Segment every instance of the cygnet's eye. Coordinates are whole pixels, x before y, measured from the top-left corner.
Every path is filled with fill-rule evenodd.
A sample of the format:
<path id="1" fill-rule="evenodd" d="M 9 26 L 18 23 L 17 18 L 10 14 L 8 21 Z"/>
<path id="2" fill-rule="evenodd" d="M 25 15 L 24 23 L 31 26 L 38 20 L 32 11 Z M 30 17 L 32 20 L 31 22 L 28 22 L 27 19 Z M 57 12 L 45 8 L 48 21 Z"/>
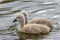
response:
<path id="1" fill-rule="evenodd" d="M 16 17 L 16 19 L 19 19 L 19 17 Z"/>
<path id="2" fill-rule="evenodd" d="M 17 21 L 21 21 L 21 17 L 16 17 Z"/>

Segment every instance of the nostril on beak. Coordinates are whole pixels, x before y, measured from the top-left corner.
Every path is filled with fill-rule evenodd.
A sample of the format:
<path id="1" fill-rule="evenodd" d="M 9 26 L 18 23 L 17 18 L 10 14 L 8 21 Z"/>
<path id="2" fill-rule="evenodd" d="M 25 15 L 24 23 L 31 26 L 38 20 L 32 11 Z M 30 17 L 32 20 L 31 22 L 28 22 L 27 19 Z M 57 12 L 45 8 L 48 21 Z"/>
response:
<path id="1" fill-rule="evenodd" d="M 13 22 L 16 22 L 18 20 L 14 19 Z"/>

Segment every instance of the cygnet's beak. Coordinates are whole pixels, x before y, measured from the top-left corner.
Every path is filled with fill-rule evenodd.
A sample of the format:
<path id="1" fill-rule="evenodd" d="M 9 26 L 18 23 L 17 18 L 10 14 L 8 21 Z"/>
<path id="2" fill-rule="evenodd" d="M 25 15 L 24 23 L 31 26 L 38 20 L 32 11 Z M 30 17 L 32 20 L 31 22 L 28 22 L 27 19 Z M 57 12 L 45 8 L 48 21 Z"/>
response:
<path id="1" fill-rule="evenodd" d="M 14 18 L 13 23 L 18 21 L 16 20 L 18 19 L 15 19 Z"/>

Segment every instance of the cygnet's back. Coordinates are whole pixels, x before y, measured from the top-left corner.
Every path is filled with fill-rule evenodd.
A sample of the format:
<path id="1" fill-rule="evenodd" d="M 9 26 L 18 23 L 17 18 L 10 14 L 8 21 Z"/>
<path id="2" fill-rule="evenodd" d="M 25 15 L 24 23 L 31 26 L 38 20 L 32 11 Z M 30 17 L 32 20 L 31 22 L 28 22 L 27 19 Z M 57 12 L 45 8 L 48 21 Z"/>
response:
<path id="1" fill-rule="evenodd" d="M 52 28 L 52 24 L 51 20 L 42 18 L 35 18 L 31 20 L 30 19 L 29 23 L 33 23 L 40 24 L 45 24 L 49 27 Z"/>
<path id="2" fill-rule="evenodd" d="M 21 31 L 27 33 L 31 33 L 40 34 L 43 33 L 41 34 L 49 33 L 50 29 L 47 25 L 37 24 L 26 24 L 22 29 Z"/>

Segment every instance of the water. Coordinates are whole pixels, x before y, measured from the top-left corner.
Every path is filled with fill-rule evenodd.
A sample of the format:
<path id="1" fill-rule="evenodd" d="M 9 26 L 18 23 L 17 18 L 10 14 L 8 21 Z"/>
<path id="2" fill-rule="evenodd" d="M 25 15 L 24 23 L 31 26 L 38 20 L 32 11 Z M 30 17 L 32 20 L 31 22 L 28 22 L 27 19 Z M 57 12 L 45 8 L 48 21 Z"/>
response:
<path id="1" fill-rule="evenodd" d="M 21 10 L 25 10 L 29 12 L 29 19 L 40 17 L 38 18 L 48 18 L 52 20 L 53 22 L 54 29 L 53 30 L 49 35 L 39 39 L 44 40 L 60 40 L 60 15 L 59 17 L 60 13 L 60 6 L 59 8 L 60 4 L 59 2 L 60 2 L 59 0 L 36 0 L 38 1 L 34 0 L 24 0 L 26 1 L 22 0 L 16 0 L 18 1 L 14 0 L 16 1 L 6 2 L 2 2 L 2 0 L 0 0 L 1 4 L 0 2 L 0 40 L 17 40 L 18 38 L 18 34 L 17 36 L 16 31 L 14 23 L 12 22 L 15 18 L 16 17 L 15 13 L 21 11 Z M 29 39 L 28 38 L 28 40 L 29 40 Z"/>

